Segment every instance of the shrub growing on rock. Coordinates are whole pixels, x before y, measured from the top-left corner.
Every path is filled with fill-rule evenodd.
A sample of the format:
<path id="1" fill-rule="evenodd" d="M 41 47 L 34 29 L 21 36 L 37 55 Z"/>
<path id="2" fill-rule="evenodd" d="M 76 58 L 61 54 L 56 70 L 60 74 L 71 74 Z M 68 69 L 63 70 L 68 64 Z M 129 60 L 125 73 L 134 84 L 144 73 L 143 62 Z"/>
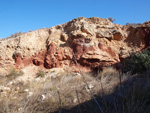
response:
<path id="1" fill-rule="evenodd" d="M 130 59 L 127 59 L 124 63 L 123 67 L 123 71 L 126 72 L 130 71 L 132 74 L 141 73 L 142 73 L 148 70 L 149 68 L 150 70 L 150 48 L 148 49 L 147 49 L 142 52 L 136 54 L 134 53 L 132 54 Z"/>
<path id="2" fill-rule="evenodd" d="M 108 20 L 110 20 L 112 23 L 117 20 L 115 19 L 114 19 L 111 17 L 109 17 Z"/>
<path id="3" fill-rule="evenodd" d="M 38 74 L 37 72 L 37 77 L 44 77 L 45 76 L 45 72 L 41 70 L 39 70 Z"/>

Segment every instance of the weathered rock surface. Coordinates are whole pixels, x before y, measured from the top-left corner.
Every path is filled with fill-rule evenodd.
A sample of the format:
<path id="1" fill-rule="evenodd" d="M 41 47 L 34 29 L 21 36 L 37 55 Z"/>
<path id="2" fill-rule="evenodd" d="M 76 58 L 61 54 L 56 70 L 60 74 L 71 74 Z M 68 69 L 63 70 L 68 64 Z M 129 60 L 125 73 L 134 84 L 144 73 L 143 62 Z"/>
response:
<path id="1" fill-rule="evenodd" d="M 76 59 L 78 63 L 80 68 L 85 71 L 89 71 L 89 70 L 94 68 L 107 66 L 109 65 L 113 65 L 130 56 L 131 53 L 140 51 L 145 48 L 147 48 L 150 44 L 150 22 L 145 22 L 145 23 L 135 27 L 129 26 L 125 26 L 114 24 L 107 19 L 99 18 L 91 17 L 93 18 L 87 18 L 81 17 L 64 24 L 49 28 L 45 29 L 41 29 L 20 35 L 15 38 L 0 39 L 0 72 L 2 73 L 13 67 L 19 68 L 23 68 L 31 64 L 44 68 L 48 69 L 58 67 L 62 67 L 65 69 L 69 69 L 78 70 L 74 59 Z"/>

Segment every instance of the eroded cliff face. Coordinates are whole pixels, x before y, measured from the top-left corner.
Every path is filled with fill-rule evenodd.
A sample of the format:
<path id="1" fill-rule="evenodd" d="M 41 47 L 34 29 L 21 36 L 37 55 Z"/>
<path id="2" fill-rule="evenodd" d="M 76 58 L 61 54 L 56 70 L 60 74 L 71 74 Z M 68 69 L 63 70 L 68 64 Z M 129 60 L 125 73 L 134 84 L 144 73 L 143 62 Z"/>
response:
<path id="1" fill-rule="evenodd" d="M 49 28 L 45 29 L 41 29 L 21 35 L 14 38 L 0 39 L 0 72 L 1 72 L 10 68 L 15 67 L 20 69 L 25 67 L 29 65 L 35 65 L 40 67 L 49 69 L 56 67 L 62 67 L 66 69 L 78 70 L 74 59 L 76 59 L 81 70 L 85 71 L 89 71 L 94 68 L 101 67 L 101 68 L 109 65 L 113 65 L 130 56 L 131 53 L 140 51 L 145 48 L 147 48 L 150 44 L 150 21 L 136 27 L 129 26 L 125 26 L 114 24 L 107 19 L 99 18 L 91 17 L 93 18 L 87 18 L 81 17 L 64 24 Z"/>

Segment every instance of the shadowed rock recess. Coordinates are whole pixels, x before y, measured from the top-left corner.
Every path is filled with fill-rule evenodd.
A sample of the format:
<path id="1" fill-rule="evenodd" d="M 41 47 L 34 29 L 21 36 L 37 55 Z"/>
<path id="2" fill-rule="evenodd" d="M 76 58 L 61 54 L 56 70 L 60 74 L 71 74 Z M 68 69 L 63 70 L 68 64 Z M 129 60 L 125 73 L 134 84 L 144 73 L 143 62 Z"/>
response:
<path id="1" fill-rule="evenodd" d="M 70 69 L 75 71 L 78 70 L 74 60 L 75 57 L 79 66 L 82 71 L 90 71 L 90 70 L 98 67 L 102 68 L 106 66 L 113 65 L 120 62 L 126 58 L 129 57 L 132 52 L 137 52 L 148 47 L 150 44 L 150 22 L 146 22 L 142 24 L 135 27 L 129 25 L 125 25 L 125 26 L 112 23 L 112 22 L 107 19 L 99 18 L 94 17 L 90 18 L 79 17 L 79 18 L 73 20 L 69 22 L 49 28 L 41 29 L 26 33 L 13 38 L 0 39 L 0 72 L 6 72 L 10 68 L 15 67 L 20 69 L 24 68 L 29 65 L 34 65 L 38 66 L 42 68 L 50 69 L 52 68 L 61 67 L 65 69 Z"/>

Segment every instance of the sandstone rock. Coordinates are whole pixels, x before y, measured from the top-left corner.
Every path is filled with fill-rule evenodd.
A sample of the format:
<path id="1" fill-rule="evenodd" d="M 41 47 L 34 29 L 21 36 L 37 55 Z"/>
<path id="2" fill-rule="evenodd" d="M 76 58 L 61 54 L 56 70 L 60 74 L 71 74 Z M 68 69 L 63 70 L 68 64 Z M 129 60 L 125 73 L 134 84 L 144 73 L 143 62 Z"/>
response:
<path id="1" fill-rule="evenodd" d="M 124 47 L 121 47 L 120 50 L 120 54 L 119 54 L 121 59 L 124 59 L 130 56 L 130 54 L 128 50 Z"/>
<path id="2" fill-rule="evenodd" d="M 97 38 L 106 38 L 111 40 L 113 37 L 113 35 L 111 31 L 109 30 L 104 29 L 100 29 L 97 33 Z"/>
<path id="3" fill-rule="evenodd" d="M 93 68 L 101 67 L 101 68 L 109 65 L 113 65 L 120 62 L 123 59 L 127 58 L 132 52 L 136 52 L 140 51 L 145 48 L 149 47 L 150 43 L 150 22 L 146 22 L 143 24 L 133 27 L 114 24 L 107 19 L 99 18 L 94 17 L 90 18 L 79 17 L 79 18 L 73 20 L 67 23 L 49 28 L 45 29 L 41 29 L 20 35 L 15 38 L 0 39 L 0 73 L 6 73 L 10 68 L 15 67 L 20 69 L 24 69 L 30 65 L 34 65 L 40 68 L 44 68 L 48 69 L 55 68 L 63 68 L 69 70 L 79 70 L 78 67 L 82 70 L 90 70 L 90 68 L 95 69 Z M 76 59 L 78 64 L 76 64 L 75 59 Z"/>
<path id="4" fill-rule="evenodd" d="M 42 101 L 44 101 L 46 97 L 43 93 L 42 96 Z"/>
<path id="5" fill-rule="evenodd" d="M 51 78 L 55 78 L 59 76 L 61 76 L 61 74 L 63 74 L 65 72 L 63 68 L 52 68 L 54 69 L 50 69 L 48 73 L 46 75 L 46 80 L 49 76 Z"/>
<path id="6" fill-rule="evenodd" d="M 76 99 L 78 98 L 74 98 L 73 103 L 77 103 L 78 100 Z"/>
<path id="7" fill-rule="evenodd" d="M 29 89 L 26 89 L 23 91 L 28 92 L 29 92 Z"/>
<path id="8" fill-rule="evenodd" d="M 87 34 L 90 34 L 91 36 L 94 35 L 95 31 L 94 33 L 95 27 L 95 25 L 94 24 L 82 23 L 81 31 Z"/>
<path id="9" fill-rule="evenodd" d="M 123 39 L 123 36 L 121 32 L 115 30 L 114 32 L 113 30 L 113 38 L 114 40 L 118 40 L 119 41 Z"/>
<path id="10" fill-rule="evenodd" d="M 61 36 L 60 36 L 62 41 L 66 42 L 68 39 L 68 35 L 64 33 L 62 33 Z"/>

